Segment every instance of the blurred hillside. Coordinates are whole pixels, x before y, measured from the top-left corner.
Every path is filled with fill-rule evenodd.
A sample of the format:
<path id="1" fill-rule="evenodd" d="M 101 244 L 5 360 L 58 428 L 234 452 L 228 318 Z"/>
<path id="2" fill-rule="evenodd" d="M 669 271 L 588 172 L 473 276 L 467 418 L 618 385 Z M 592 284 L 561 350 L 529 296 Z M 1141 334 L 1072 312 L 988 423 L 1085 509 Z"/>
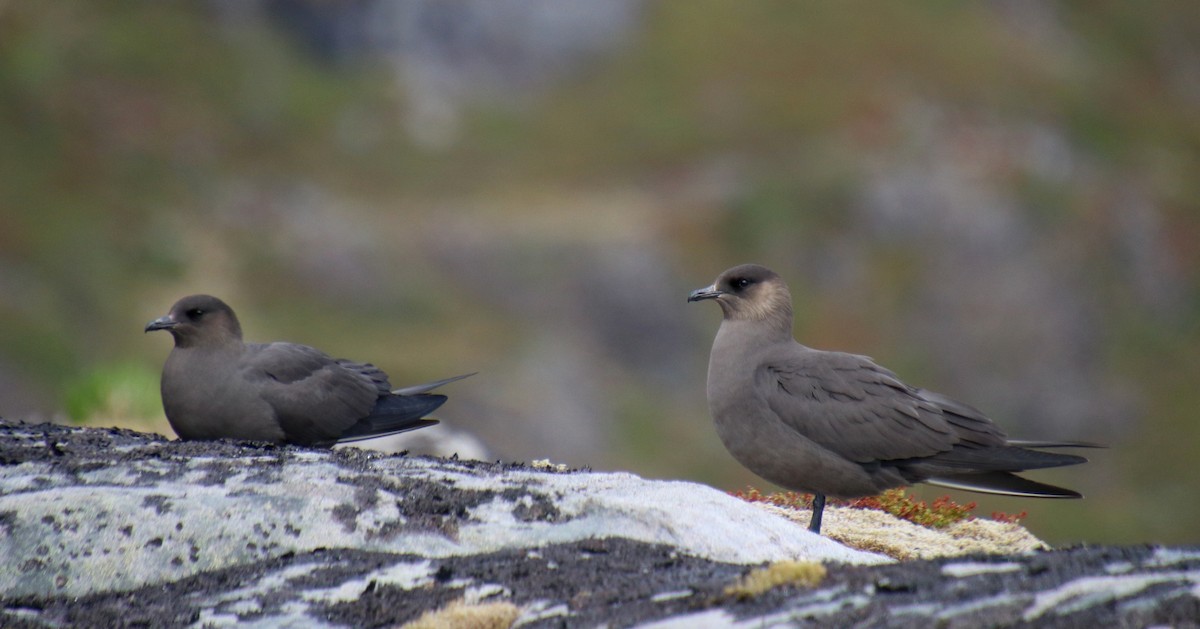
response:
<path id="1" fill-rule="evenodd" d="M 1021 438 L 1078 438 L 1110 443 L 1087 466 L 1037 476 L 1087 493 L 1085 502 L 1051 503 L 961 495 L 989 510 L 1030 511 L 1029 528 L 1050 541 L 1200 543 L 1200 477 L 1191 470 L 1200 442 L 1200 13 L 1192 2 L 787 3 L 518 0 L 162 3 L 112 0 L 83 3 L 0 1 L 0 416 L 110 422 L 171 434 L 158 405 L 157 380 L 170 340 L 140 330 L 185 293 L 212 292 L 234 305 L 250 340 L 292 340 L 381 365 L 397 386 L 477 370 L 481 375 L 453 386 L 441 418 L 477 433 L 500 458 L 556 461 L 704 481 L 729 490 L 760 482 L 735 464 L 716 439 L 704 400 L 704 376 L 718 309 L 685 304 L 686 295 L 732 264 L 755 260 L 783 273 L 796 297 L 797 337 L 810 346 L 869 354 L 911 382 L 972 403 Z"/>

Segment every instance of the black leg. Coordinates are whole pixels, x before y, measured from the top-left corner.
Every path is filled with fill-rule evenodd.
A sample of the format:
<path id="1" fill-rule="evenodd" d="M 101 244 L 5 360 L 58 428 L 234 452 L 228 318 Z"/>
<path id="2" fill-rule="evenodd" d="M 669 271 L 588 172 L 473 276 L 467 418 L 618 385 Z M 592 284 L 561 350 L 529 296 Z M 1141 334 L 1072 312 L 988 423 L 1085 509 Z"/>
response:
<path id="1" fill-rule="evenodd" d="M 809 530 L 815 533 L 820 534 L 823 512 L 825 505 L 826 498 L 824 494 L 815 493 L 813 498 L 812 507 L 812 516 L 809 527 Z"/>

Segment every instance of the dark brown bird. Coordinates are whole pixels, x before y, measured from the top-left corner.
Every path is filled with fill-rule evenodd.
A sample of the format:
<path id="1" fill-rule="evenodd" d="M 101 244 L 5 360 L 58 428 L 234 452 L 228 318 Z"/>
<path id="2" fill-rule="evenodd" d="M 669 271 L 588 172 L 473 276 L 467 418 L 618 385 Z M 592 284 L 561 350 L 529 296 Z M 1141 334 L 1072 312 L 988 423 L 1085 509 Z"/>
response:
<path id="1" fill-rule="evenodd" d="M 910 386 L 866 356 L 812 349 L 793 340 L 792 298 L 784 281 L 774 272 L 759 265 L 741 265 L 723 272 L 712 285 L 692 292 L 687 301 L 715 300 L 724 315 L 711 351 L 707 385 L 708 404 L 719 436 L 734 458 L 754 473 L 784 488 L 815 494 L 810 530 L 819 533 L 826 496 L 846 498 L 874 495 L 886 489 L 922 482 L 979 492 L 1044 498 L 1081 498 L 1080 493 L 1018 477 L 1015 472 L 1085 463 L 1084 457 L 1040 451 L 1032 448 L 1098 447 L 1088 443 L 1012 441 L 980 411 L 936 393 Z"/>
<path id="2" fill-rule="evenodd" d="M 147 323 L 145 331 L 168 330 L 176 343 L 164 365 L 161 388 L 164 411 L 173 429 L 183 440 L 227 438 L 326 447 L 341 443 L 383 436 L 433 425 L 438 421 L 423 417 L 444 403 L 447 397 L 429 391 L 472 374 L 392 391 L 386 374 L 371 364 L 333 358 L 312 347 L 289 343 L 243 343 L 241 327 L 232 309 L 220 299 L 206 295 L 192 295 L 175 302 L 167 315 Z"/>

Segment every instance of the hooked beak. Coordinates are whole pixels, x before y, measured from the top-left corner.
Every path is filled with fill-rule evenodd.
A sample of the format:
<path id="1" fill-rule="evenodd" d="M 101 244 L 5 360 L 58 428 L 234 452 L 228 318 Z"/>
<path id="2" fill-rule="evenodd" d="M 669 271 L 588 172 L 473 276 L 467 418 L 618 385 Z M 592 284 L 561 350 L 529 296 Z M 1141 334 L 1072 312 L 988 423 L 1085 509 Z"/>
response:
<path id="1" fill-rule="evenodd" d="M 716 288 L 715 284 L 692 291 L 689 295 L 687 301 L 692 302 L 710 299 L 714 299 L 718 298 L 726 293 Z"/>
<path id="2" fill-rule="evenodd" d="M 169 330 L 179 324 L 169 314 L 151 321 L 145 325 L 144 333 L 145 332 L 155 331 L 164 329 Z"/>

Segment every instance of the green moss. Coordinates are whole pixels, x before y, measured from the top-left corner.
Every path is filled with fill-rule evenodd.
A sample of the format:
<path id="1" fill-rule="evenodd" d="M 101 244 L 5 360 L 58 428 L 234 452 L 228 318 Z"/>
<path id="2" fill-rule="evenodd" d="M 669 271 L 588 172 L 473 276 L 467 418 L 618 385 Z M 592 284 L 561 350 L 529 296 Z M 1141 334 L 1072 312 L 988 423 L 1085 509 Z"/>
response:
<path id="1" fill-rule="evenodd" d="M 765 567 L 753 570 L 725 589 L 725 595 L 741 600 L 754 598 L 772 589 L 782 586 L 814 587 L 820 584 L 828 573 L 821 563 L 809 561 L 792 561 L 788 560 L 773 563 Z"/>

